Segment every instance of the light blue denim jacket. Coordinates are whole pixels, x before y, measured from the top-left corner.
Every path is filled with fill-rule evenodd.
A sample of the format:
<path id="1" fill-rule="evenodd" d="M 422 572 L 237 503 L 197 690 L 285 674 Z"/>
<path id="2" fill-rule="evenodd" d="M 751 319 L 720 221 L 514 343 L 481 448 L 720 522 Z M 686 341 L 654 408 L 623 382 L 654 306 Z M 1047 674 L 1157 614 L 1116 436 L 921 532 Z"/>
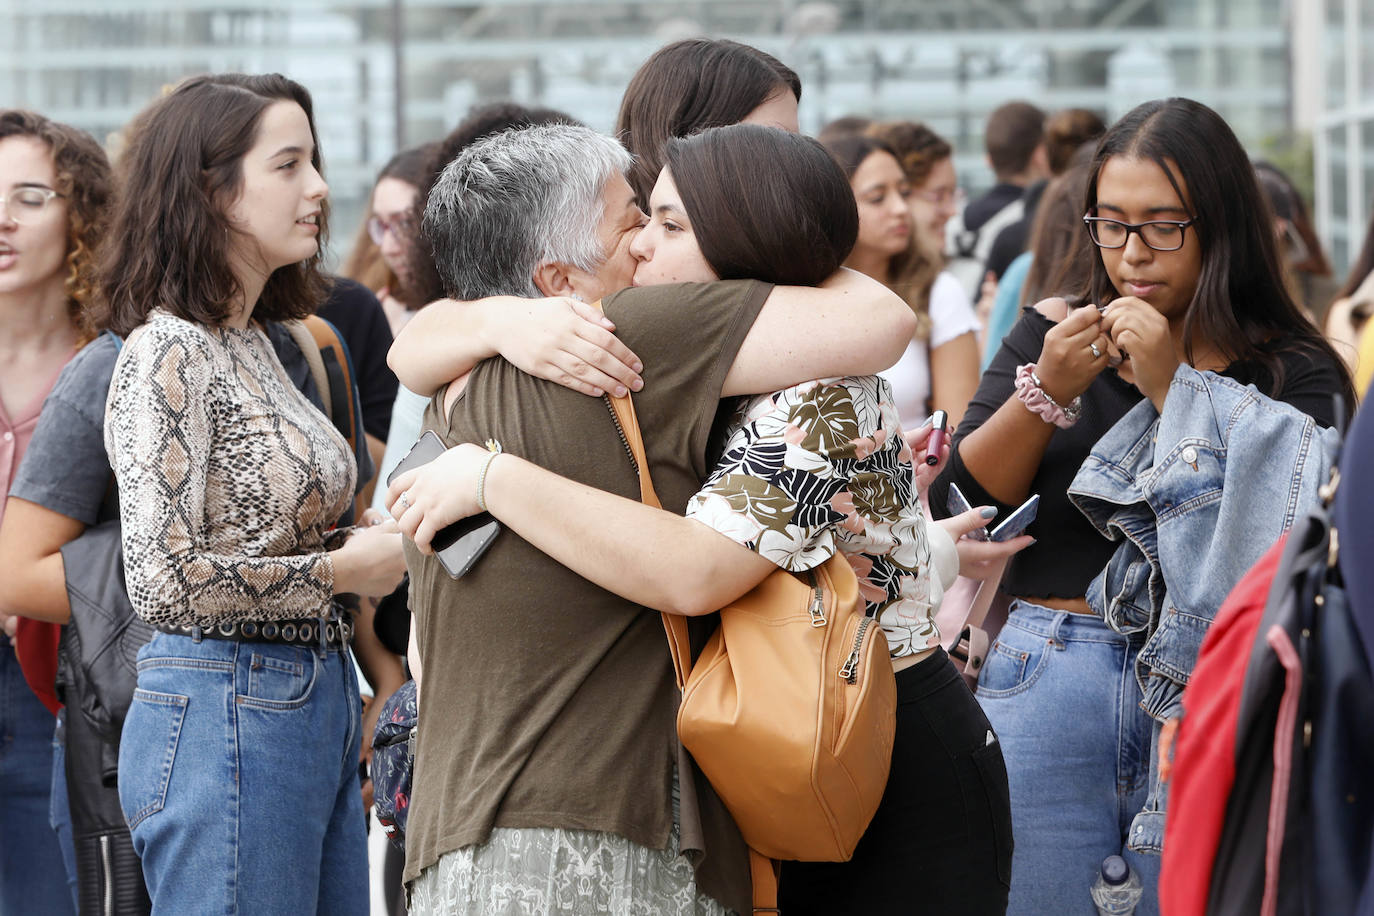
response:
<path id="1" fill-rule="evenodd" d="M 1145 711 L 1159 722 L 1182 713 L 1181 701 L 1205 633 L 1230 590 L 1299 515 L 1318 503 L 1317 488 L 1326 481 L 1338 441 L 1337 431 L 1320 428 L 1310 416 L 1236 381 L 1183 364 L 1174 375 L 1161 416 L 1148 399 L 1135 406 L 1096 444 L 1069 488 L 1069 497 L 1107 538 L 1122 542 L 1105 569 L 1089 585 L 1086 598 L 1092 609 L 1120 634 L 1147 632 L 1146 642 L 1137 657 L 1136 672 Z M 1133 825 L 1129 837 L 1133 848 L 1157 848 L 1163 832 L 1163 800 L 1151 785 L 1151 803 Z"/>

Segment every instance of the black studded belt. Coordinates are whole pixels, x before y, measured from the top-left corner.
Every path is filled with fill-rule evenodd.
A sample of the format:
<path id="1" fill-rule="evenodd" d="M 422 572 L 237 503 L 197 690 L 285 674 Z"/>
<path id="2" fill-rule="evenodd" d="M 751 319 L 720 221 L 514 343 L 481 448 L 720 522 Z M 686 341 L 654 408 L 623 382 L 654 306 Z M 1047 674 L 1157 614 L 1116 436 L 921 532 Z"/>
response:
<path id="1" fill-rule="evenodd" d="M 198 640 L 204 638 L 250 642 L 271 643 L 326 650 L 341 650 L 349 645 L 354 629 L 352 622 L 346 617 L 323 617 L 274 621 L 247 621 L 227 622 L 205 626 L 182 625 L 158 627 L 161 631 Z"/>

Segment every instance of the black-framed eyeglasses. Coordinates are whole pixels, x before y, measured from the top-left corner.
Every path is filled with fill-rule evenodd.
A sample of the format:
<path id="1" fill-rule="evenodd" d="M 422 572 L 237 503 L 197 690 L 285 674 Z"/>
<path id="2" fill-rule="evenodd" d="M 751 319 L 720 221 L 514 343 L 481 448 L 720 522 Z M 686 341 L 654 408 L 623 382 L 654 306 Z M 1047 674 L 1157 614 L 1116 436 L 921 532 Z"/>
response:
<path id="1" fill-rule="evenodd" d="M 1138 234 L 1147 247 L 1157 251 L 1172 251 L 1180 249 L 1184 245 L 1185 230 L 1197 221 L 1193 218 L 1182 220 L 1156 220 L 1133 224 L 1114 219 L 1085 215 L 1083 219 L 1092 240 L 1098 247 L 1106 249 L 1120 249 L 1126 245 L 1131 233 Z"/>
<path id="2" fill-rule="evenodd" d="M 0 207 L 15 224 L 28 225 L 37 222 L 52 199 L 64 196 L 55 190 L 41 187 L 23 187 L 12 190 L 8 196 L 0 196 Z"/>
<path id="3" fill-rule="evenodd" d="M 370 217 L 367 222 L 367 228 L 368 234 L 374 244 L 381 245 L 385 236 L 389 232 L 408 232 L 413 220 L 409 214 L 399 214 L 388 220 L 375 216 Z"/>

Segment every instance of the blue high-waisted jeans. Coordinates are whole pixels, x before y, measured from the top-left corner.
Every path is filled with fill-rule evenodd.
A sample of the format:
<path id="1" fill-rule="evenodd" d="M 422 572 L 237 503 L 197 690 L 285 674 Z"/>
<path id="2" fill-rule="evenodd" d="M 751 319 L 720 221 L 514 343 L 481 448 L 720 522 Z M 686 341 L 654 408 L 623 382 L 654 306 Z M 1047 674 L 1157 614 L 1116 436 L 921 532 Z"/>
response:
<path id="1" fill-rule="evenodd" d="M 26 683 L 14 651 L 7 640 L 0 640 L 0 914 L 19 913 L 69 914 L 75 911 L 59 837 L 50 823 L 50 803 L 53 775 L 53 738 L 55 719 Z"/>
<path id="2" fill-rule="evenodd" d="M 1140 708 L 1141 692 L 1134 674 L 1134 662 L 1144 638 L 1119 636 L 1095 616 L 1061 612 L 1018 600 L 990 652 L 979 680 L 977 697 L 1000 740 L 1008 771 L 1015 842 L 1008 914 L 1012 916 L 1094 916 L 1090 888 L 1104 857 L 1121 854 L 1141 878 L 1146 890 L 1136 916 L 1157 915 L 1158 854 L 1141 853 L 1127 847 L 1126 836 L 1133 817 L 1146 803 L 1153 722 Z"/>
<path id="3" fill-rule="evenodd" d="M 144 872 L 154 914 L 366 914 L 368 910 L 366 840 L 358 776 L 360 702 L 351 657 L 345 652 L 209 639 L 159 633 L 138 654 L 138 687 L 122 733 L 119 764 L 119 796 Z"/>

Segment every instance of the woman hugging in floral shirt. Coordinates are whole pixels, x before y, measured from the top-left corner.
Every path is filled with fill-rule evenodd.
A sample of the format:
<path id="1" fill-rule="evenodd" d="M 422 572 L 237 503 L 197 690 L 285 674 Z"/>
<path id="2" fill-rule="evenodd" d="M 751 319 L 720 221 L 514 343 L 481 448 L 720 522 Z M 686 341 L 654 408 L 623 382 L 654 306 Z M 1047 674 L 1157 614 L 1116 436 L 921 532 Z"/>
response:
<path id="1" fill-rule="evenodd" d="M 939 595 L 932 595 L 932 576 L 920 574 L 931 566 L 924 514 L 915 493 L 911 452 L 901 434 L 889 384 L 877 376 L 815 380 L 745 401 L 731 424 L 724 455 L 701 491 L 689 502 L 687 514 L 789 571 L 800 572 L 819 566 L 839 549 L 854 570 L 869 613 L 883 626 L 894 659 L 937 646 L 940 637 L 933 618 Z"/>

